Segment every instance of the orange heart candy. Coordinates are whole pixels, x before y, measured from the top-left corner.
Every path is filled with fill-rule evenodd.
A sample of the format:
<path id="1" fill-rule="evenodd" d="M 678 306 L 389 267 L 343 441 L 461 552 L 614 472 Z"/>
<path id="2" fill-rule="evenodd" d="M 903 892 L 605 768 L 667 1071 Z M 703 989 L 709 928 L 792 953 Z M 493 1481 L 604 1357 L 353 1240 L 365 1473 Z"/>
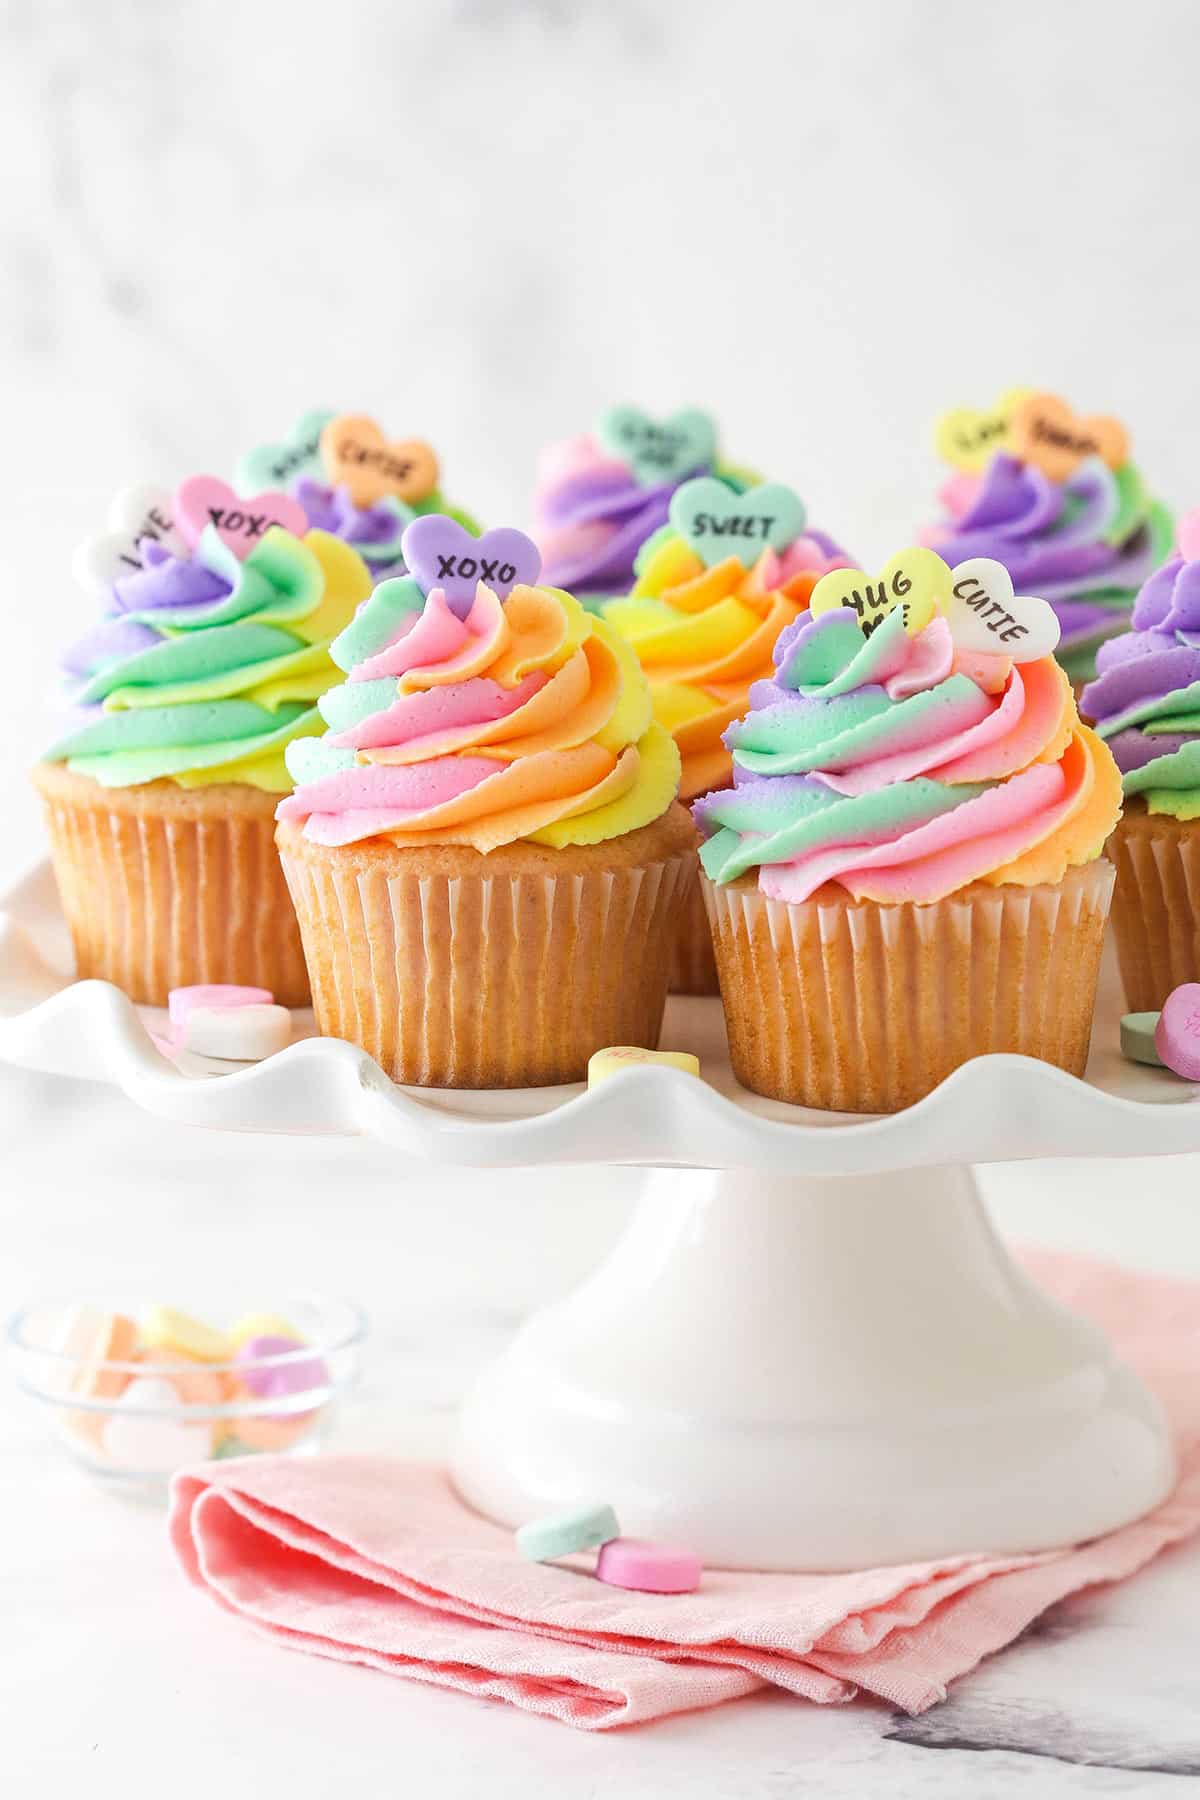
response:
<path id="1" fill-rule="evenodd" d="M 1078 417 L 1065 401 L 1054 395 L 1039 393 L 1029 395 L 1015 411 L 1009 428 L 1009 453 L 1036 466 L 1053 481 L 1066 480 L 1077 466 L 1089 456 L 1099 455 L 1110 468 L 1118 468 L 1127 460 L 1129 447 L 1127 431 L 1117 419 L 1104 416 Z"/>
<path id="2" fill-rule="evenodd" d="M 435 489 L 438 479 L 438 464 L 431 446 L 419 440 L 390 442 L 376 422 L 366 416 L 344 415 L 330 420 L 319 435 L 322 458 L 331 483 L 347 489 L 354 504 L 361 507 L 369 506 L 390 495 L 409 503 L 423 499 Z"/>

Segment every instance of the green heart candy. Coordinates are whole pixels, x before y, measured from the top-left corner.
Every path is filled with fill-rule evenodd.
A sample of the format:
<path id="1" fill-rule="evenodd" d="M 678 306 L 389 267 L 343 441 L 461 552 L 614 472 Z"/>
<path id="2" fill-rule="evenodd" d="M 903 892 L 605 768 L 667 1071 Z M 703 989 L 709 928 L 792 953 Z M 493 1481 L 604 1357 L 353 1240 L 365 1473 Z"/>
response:
<path id="1" fill-rule="evenodd" d="M 288 490 L 297 478 L 307 476 L 323 481 L 325 477 L 319 442 L 322 429 L 336 415 L 326 410 L 314 410 L 303 415 L 286 439 L 278 443 L 263 445 L 246 452 L 238 461 L 235 471 L 235 485 L 242 493 L 251 494 L 269 490 Z"/>
<path id="2" fill-rule="evenodd" d="M 612 407 L 603 414 L 594 433 L 604 449 L 629 465 L 639 485 L 650 486 L 678 481 L 700 469 L 711 467 L 716 456 L 716 430 L 711 416 L 698 410 L 684 410 L 661 422 L 632 407 Z"/>
<path id="3" fill-rule="evenodd" d="M 767 546 L 781 554 L 803 531 L 807 511 L 797 493 L 781 484 L 763 484 L 736 494 L 715 478 L 702 478 L 684 483 L 672 497 L 669 509 L 670 522 L 708 568 L 734 555 L 750 569 Z"/>

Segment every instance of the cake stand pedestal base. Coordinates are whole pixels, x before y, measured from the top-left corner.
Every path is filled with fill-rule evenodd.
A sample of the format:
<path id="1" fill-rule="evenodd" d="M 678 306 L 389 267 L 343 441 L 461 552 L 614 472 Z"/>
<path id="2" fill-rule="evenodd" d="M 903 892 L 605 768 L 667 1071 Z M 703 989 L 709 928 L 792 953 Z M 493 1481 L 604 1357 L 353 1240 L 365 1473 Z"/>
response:
<path id="1" fill-rule="evenodd" d="M 585 1499 L 612 1502 L 627 1534 L 676 1541 L 720 1568 L 831 1571 L 979 1551 L 1018 1553 L 1059 1547 L 1114 1529 L 1159 1503 L 1173 1483 L 1174 1462 L 1159 1407 L 1095 1327 L 1052 1302 L 1015 1265 L 989 1222 L 968 1169 L 953 1166 L 872 1176 L 795 1177 L 746 1172 L 651 1170 L 631 1226 L 605 1261 L 576 1292 L 532 1318 L 472 1391 L 462 1416 L 452 1470 L 461 1495 L 480 1512 L 510 1525 Z"/>

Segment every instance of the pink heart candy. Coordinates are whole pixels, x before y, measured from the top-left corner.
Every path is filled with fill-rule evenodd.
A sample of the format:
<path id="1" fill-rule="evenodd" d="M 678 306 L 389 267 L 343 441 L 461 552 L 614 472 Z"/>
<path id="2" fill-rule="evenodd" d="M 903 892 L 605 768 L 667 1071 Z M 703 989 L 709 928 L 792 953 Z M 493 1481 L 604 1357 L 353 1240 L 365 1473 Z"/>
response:
<path id="1" fill-rule="evenodd" d="M 207 526 L 214 525 L 221 539 L 239 560 L 245 560 L 271 526 L 278 525 L 299 538 L 308 531 L 307 516 L 299 503 L 283 493 L 269 491 L 246 497 L 239 496 L 229 484 L 214 476 L 196 475 L 185 480 L 176 491 L 173 504 L 175 524 L 190 547 L 195 548 Z"/>
<path id="2" fill-rule="evenodd" d="M 1186 983 L 1176 988 L 1164 1002 L 1154 1034 L 1155 1047 L 1164 1065 L 1188 1081 L 1200 1081 L 1200 983 Z"/>
<path id="3" fill-rule="evenodd" d="M 172 989 L 168 995 L 168 1013 L 172 1026 L 181 1026 L 190 1013 L 197 1009 L 212 1009 L 271 1004 L 274 998 L 272 991 L 257 987 L 210 983 L 193 985 Z"/>
<path id="4" fill-rule="evenodd" d="M 596 1576 L 607 1584 L 635 1591 L 666 1594 L 692 1592 L 699 1587 L 703 1569 L 700 1558 L 690 1551 L 673 1546 L 640 1539 L 617 1537 L 604 1543 L 599 1550 L 595 1567 Z"/>
<path id="5" fill-rule="evenodd" d="M 1180 552 L 1187 561 L 1200 560 L 1200 508 L 1194 508 L 1179 517 L 1177 529 L 1177 541 Z"/>

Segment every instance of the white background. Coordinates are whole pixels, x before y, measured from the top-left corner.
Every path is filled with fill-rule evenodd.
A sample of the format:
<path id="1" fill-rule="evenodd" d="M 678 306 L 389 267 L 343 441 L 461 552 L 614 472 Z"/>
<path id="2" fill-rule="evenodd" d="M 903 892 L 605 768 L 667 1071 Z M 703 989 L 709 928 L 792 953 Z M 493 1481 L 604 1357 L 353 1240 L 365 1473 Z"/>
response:
<path id="1" fill-rule="evenodd" d="M 1196 441 L 1200 7 L 1194 1 L 946 3 L 479 0 L 461 2 L 16 0 L 0 7 L 0 601 L 6 654 L 0 761 L 0 875 L 38 854 L 39 827 L 24 771 L 52 730 L 46 701 L 57 648 L 91 618 L 69 575 L 70 552 L 126 481 L 229 469 L 235 455 L 317 404 L 373 412 L 395 435 L 427 435 L 441 454 L 447 491 L 492 523 L 525 521 L 538 444 L 583 429 L 608 402 L 712 407 L 730 453 L 800 487 L 813 519 L 877 562 L 929 516 L 938 470 L 927 444 L 933 414 L 1028 382 L 1125 418 L 1151 484 L 1175 506 L 1200 502 Z M 180 1137 L 103 1093 L 0 1071 L 0 1306 L 65 1286 L 116 1281 L 166 1297 L 183 1279 L 275 1295 L 317 1281 L 364 1298 L 377 1320 L 376 1421 L 447 1407 L 479 1354 L 529 1305 L 582 1270 L 621 1222 L 632 1177 L 598 1172 L 412 1180 L 364 1144 Z M 354 1732 L 423 1730 L 433 1793 L 470 1793 L 475 1753 L 514 1773 L 544 1751 L 569 1794 L 620 1766 L 624 1792 L 667 1793 L 693 1738 L 680 1726 L 652 1752 L 565 1749 L 555 1727 L 502 1727 L 489 1709 L 413 1696 L 352 1672 L 317 1670 L 300 1692 L 354 1694 Z M 1200 1274 L 1195 1162 L 1057 1168 L 1049 1191 L 1015 1166 L 987 1178 L 1004 1224 L 1024 1234 Z M 120 1757 L 88 1759 L 103 1731 L 61 1646 L 78 1632 L 132 1658 L 140 1680 L 157 1656 L 150 1609 L 132 1646 L 112 1616 L 42 1609 L 25 1589 L 48 1709 L 24 1724 L 30 1765 L 148 1785 L 152 1751 L 123 1716 Z M 706 1726 L 700 1742 L 746 1772 L 721 1793 L 802 1793 L 796 1730 L 827 1759 L 858 1740 L 776 1708 Z M 12 1407 L 0 1470 L 61 1531 L 78 1509 L 90 1555 L 119 1534 L 133 1568 L 136 1541 L 32 1452 L 37 1432 Z M 254 1666 L 287 1709 L 293 1666 L 263 1651 Z M 232 1654 L 228 1627 L 187 1612 L 187 1632 Z M 928 1784 L 929 1754 L 920 1750 L 899 1772 Z M 229 1775 L 215 1748 L 194 1779 Z M 224 1704 L 214 1662 L 205 1705 Z"/>

